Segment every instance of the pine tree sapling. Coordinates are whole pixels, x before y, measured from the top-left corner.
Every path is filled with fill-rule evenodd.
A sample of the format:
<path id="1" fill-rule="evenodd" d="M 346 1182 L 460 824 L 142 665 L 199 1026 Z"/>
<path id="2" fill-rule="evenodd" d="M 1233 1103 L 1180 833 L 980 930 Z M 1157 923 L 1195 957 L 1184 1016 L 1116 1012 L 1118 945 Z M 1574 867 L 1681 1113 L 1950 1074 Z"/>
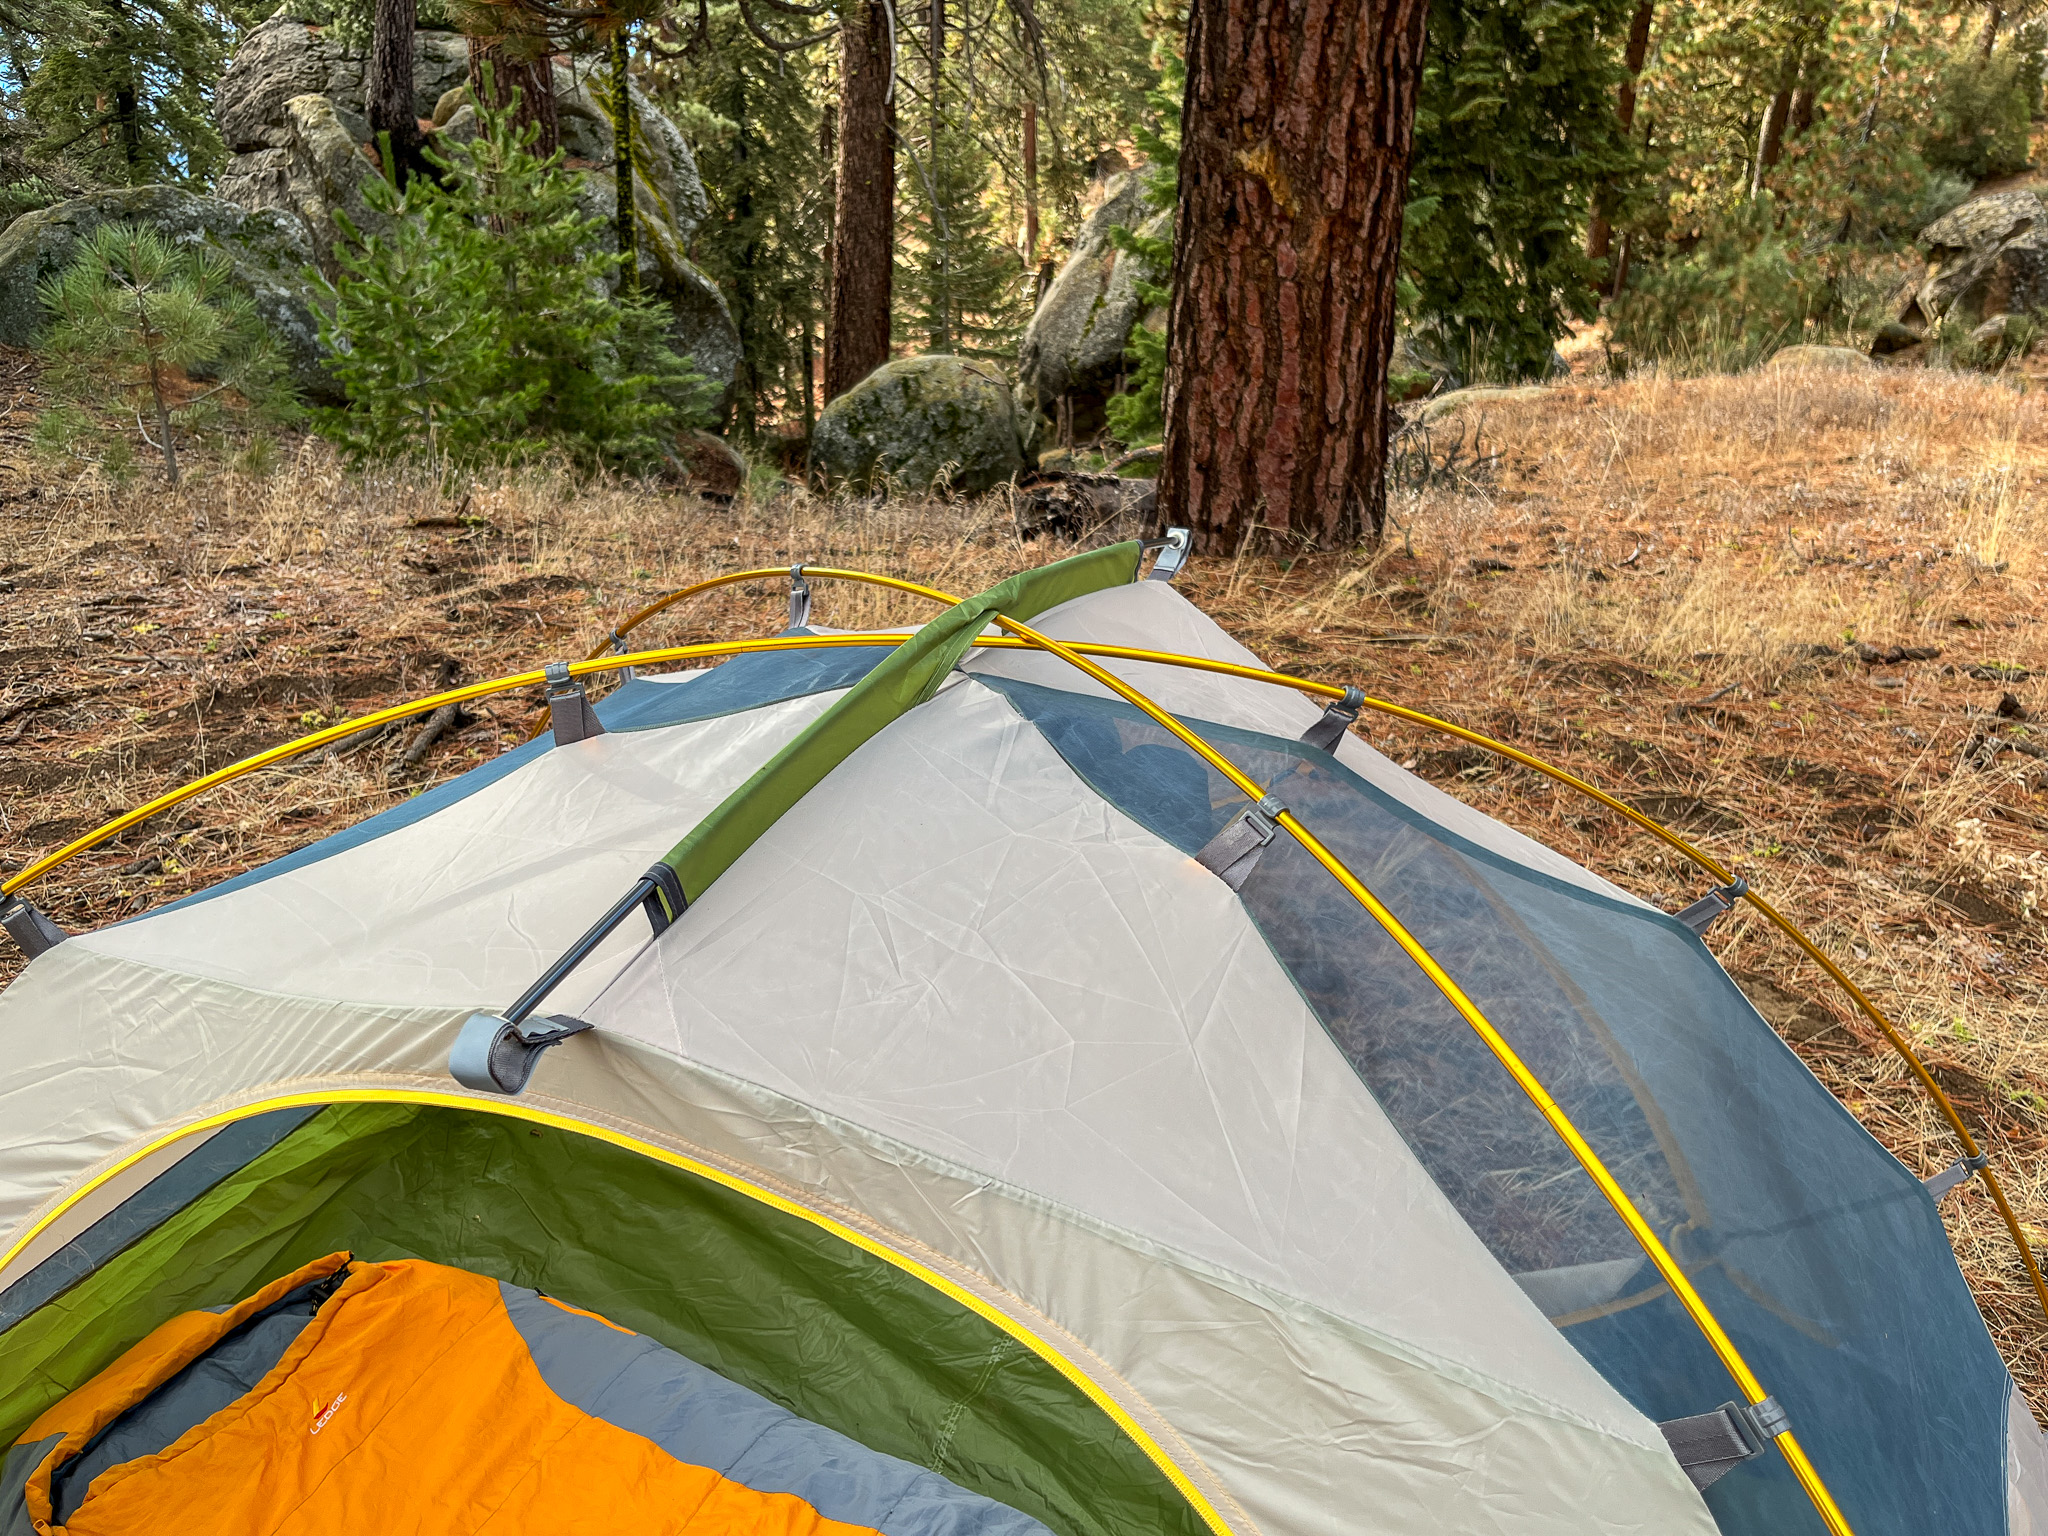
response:
<path id="1" fill-rule="evenodd" d="M 604 220 L 580 211 L 577 175 L 564 169 L 560 151 L 543 158 L 531 152 L 537 125 L 516 122 L 516 106 L 482 106 L 477 138 L 428 155 L 440 178 L 416 177 L 401 192 L 387 180 L 370 183 L 365 201 L 392 217 L 388 232 L 364 239 L 352 229 L 336 254 L 345 276 L 338 286 L 322 284 L 331 313 L 323 328 L 350 405 L 316 412 L 316 424 L 355 461 L 421 455 L 457 464 L 525 459 L 559 448 L 581 463 L 645 467 L 662 461 L 675 430 L 708 421 L 712 391 L 666 343 L 667 312 L 654 301 L 608 293 L 621 259 L 603 236 Z"/>
<path id="2" fill-rule="evenodd" d="M 50 388 L 79 405 L 105 408 L 115 401 L 134 415 L 135 430 L 161 455 L 169 483 L 180 482 L 176 433 L 232 390 L 257 405 L 290 411 L 276 349 L 247 296 L 230 287 L 224 259 L 182 251 L 152 229 L 107 224 L 92 232 L 63 273 L 42 283 L 38 295 L 51 323 L 46 343 Z M 213 379 L 209 386 L 190 392 L 191 376 L 202 369 Z"/>

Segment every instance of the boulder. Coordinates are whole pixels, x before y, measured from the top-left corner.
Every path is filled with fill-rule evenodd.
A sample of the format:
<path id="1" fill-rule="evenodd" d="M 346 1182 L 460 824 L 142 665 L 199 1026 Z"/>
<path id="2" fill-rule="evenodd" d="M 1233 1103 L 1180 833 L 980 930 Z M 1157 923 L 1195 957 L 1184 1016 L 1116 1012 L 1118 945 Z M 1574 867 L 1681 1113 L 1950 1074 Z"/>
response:
<path id="1" fill-rule="evenodd" d="M 919 492 L 939 481 L 964 494 L 977 494 L 1010 479 L 1025 467 L 1009 383 L 991 367 L 951 355 L 933 354 L 887 362 L 823 409 L 813 435 L 813 461 L 836 481 L 864 487 L 891 482 Z"/>
<path id="2" fill-rule="evenodd" d="M 1869 356 L 1854 348 L 1828 345 L 1798 344 L 1781 348 L 1766 362 L 1765 367 L 1772 371 L 1868 371 L 1873 365 Z"/>
<path id="3" fill-rule="evenodd" d="M 689 487 L 704 495 L 730 501 L 747 482 L 749 470 L 745 459 L 723 439 L 706 431 L 690 430 L 677 434 L 676 457 L 687 472 Z"/>
<path id="4" fill-rule="evenodd" d="M 330 97 L 311 92 L 288 100 L 280 109 L 279 146 L 237 155 L 216 185 L 219 197 L 250 210 L 273 211 L 297 219 L 305 232 L 315 266 L 333 282 L 341 277 L 333 249 L 342 232 L 333 215 L 341 211 L 361 233 L 376 234 L 389 221 L 369 207 L 363 196 L 366 185 L 380 173 Z"/>
<path id="5" fill-rule="evenodd" d="M 287 146 L 284 127 L 284 104 L 307 93 L 326 96 L 334 102 L 340 122 L 357 142 L 368 141 L 364 80 L 368 56 L 343 49 L 331 30 L 301 21 L 281 11 L 253 30 L 240 44 L 215 89 L 215 115 L 228 149 L 238 155 Z M 430 119 L 443 95 L 468 79 L 468 45 L 460 34 L 423 28 L 415 32 L 413 47 L 414 110 L 416 118 Z"/>
<path id="6" fill-rule="evenodd" d="M 1917 239 L 1928 260 L 1924 278 L 1905 295 L 1895 319 L 1899 324 L 1923 334 L 1939 321 L 1952 318 L 1973 329 L 1999 313 L 2026 313 L 2048 308 L 2048 209 L 2033 191 L 2017 191 L 1972 199 L 1923 229 Z"/>
<path id="7" fill-rule="evenodd" d="M 181 247 L 225 257 L 233 285 L 247 294 L 276 339 L 291 376 L 304 392 L 318 401 L 339 401 L 338 388 L 324 367 L 312 287 L 304 274 L 313 254 L 304 226 L 295 216 L 272 209 L 249 210 L 227 201 L 166 186 L 141 186 L 94 193 L 25 214 L 0 233 L 0 344 L 29 347 L 44 327 L 36 285 L 68 265 L 77 244 L 102 225 L 124 223 L 148 226 Z"/>
<path id="8" fill-rule="evenodd" d="M 222 133 L 234 155 L 218 183 L 218 195 L 247 209 L 280 211 L 301 219 L 317 265 L 333 279 L 337 210 L 371 233 L 378 225 L 363 203 L 360 190 L 376 170 L 362 113 L 364 59 L 344 52 L 328 31 L 278 14 L 254 30 L 238 49 L 214 96 Z M 673 317 L 672 341 L 712 381 L 729 385 L 741 356 L 737 331 L 716 285 L 686 257 L 688 237 L 708 215 L 709 204 L 688 145 L 675 125 L 635 86 L 632 96 L 641 161 L 636 179 L 640 286 L 666 303 Z M 612 169 L 613 128 L 594 81 L 559 63 L 553 73 L 565 163 L 582 175 L 582 207 L 605 226 L 598 238 L 609 241 L 617 197 Z M 467 101 L 467 44 L 459 35 L 423 30 L 414 35 L 414 105 L 417 116 L 435 125 L 428 142 L 466 142 L 477 132 L 477 115 Z"/>
<path id="9" fill-rule="evenodd" d="M 1139 282 L 1159 280 L 1143 263 L 1110 244 L 1110 230 L 1117 225 L 1157 238 L 1170 229 L 1170 214 L 1151 211 L 1145 202 L 1142 171 L 1113 175 L 1105 187 L 1106 197 L 1084 222 L 1073 246 L 1028 324 L 1019 353 L 1021 394 L 1033 409 L 1048 410 L 1064 396 L 1072 405 L 1076 434 L 1092 433 L 1103 420 L 1103 404 L 1126 369 L 1125 353 L 1134 327 L 1144 319 L 1146 307 L 1137 290 Z"/>

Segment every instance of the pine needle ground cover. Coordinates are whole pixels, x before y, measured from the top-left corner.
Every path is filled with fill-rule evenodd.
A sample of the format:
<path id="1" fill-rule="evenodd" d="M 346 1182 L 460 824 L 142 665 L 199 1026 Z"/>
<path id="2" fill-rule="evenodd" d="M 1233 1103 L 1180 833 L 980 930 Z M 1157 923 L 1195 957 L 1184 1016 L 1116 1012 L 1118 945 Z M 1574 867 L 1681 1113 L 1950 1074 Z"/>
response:
<path id="1" fill-rule="evenodd" d="M 1562 386 L 1536 400 L 1445 419 L 1409 451 L 1392 503 L 1399 525 L 1381 554 L 1295 558 L 1284 548 L 1196 562 L 1182 584 L 1191 598 L 1280 667 L 1363 686 L 1549 757 L 1664 819 L 1742 872 L 1807 928 L 1908 1031 L 1998 1162 L 2025 1221 L 2048 1249 L 2048 715 L 2048 398 L 1978 376 L 1920 373 L 1771 375 Z M 803 560 L 859 566 L 969 592 L 1064 550 L 1019 544 L 1006 492 L 971 501 L 826 502 L 789 489 L 727 507 L 634 485 L 508 472 L 449 487 L 427 472 L 348 476 L 322 444 L 299 444 L 263 479 L 195 459 L 182 489 L 57 477 L 29 452 L 41 395 L 29 358 L 0 357 L 0 862 L 10 869 L 173 784 L 309 729 L 430 691 L 442 677 L 485 678 L 584 653 L 623 612 L 710 573 Z M 142 911 L 311 841 L 509 747 L 530 727 L 539 699 L 506 695 L 442 726 L 423 750 L 420 723 L 196 800 L 75 862 L 36 891 L 60 921 L 78 928 Z M 1887 1049 L 1788 948 L 1736 914 L 1709 941 L 1803 1058 L 1913 1170 L 1928 1175 L 1955 1155 L 1933 1112 Z M 1451 740 L 1367 717 L 1373 743 L 1437 784 L 1669 908 L 1700 895 L 1702 880 L 1599 808 Z M 2048 1411 L 2048 1332 L 1994 1213 L 1973 1184 L 1941 1208 L 1993 1332 L 2038 1411 Z M 647 625 L 650 645 L 769 633 L 783 622 L 785 583 L 721 589 Z M 819 620 L 838 627 L 917 621 L 928 609 L 871 588 L 819 586 Z"/>

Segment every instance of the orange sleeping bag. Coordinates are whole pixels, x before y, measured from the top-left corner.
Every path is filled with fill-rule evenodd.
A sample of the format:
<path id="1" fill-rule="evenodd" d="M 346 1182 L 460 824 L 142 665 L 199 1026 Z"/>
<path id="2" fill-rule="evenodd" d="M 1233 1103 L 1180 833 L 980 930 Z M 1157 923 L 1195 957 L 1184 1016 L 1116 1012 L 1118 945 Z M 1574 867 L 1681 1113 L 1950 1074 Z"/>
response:
<path id="1" fill-rule="evenodd" d="M 1049 1536 L 1044 1527 L 1016 1511 L 794 1415 L 648 1339 L 526 1289 L 424 1261 L 358 1263 L 339 1253 L 305 1266 L 225 1311 L 188 1313 L 165 1324 L 39 1419 L 8 1454 L 0 1478 L 0 1536 L 153 1536 L 166 1531 L 394 1536 L 399 1532 L 688 1533 L 692 1536 Z"/>

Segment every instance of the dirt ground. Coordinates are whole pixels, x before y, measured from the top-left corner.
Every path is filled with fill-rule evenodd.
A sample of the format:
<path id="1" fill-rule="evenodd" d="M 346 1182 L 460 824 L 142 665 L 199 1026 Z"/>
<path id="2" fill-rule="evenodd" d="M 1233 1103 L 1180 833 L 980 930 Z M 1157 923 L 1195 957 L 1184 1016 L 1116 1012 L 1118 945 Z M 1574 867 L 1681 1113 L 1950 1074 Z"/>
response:
<path id="1" fill-rule="evenodd" d="M 2048 552 L 2048 398 L 1980 377 L 1925 373 L 1782 375 L 1565 385 L 1539 401 L 1450 418 L 1405 442 L 1396 524 L 1379 551 L 1300 556 L 1283 545 L 1193 562 L 1185 592 L 1273 664 L 1442 715 L 1559 762 L 1692 837 L 1805 926 L 1912 1037 L 1995 1159 L 2036 1242 L 2048 1248 L 2048 730 Z M 431 691 L 440 678 L 483 679 L 583 655 L 623 613 L 701 576 L 798 560 L 863 567 L 965 592 L 1067 550 L 1049 541 L 1020 546 L 1008 503 L 828 503 L 791 490 L 730 505 L 632 486 L 581 487 L 538 473 L 444 488 L 428 475 L 345 476 L 318 444 L 296 444 L 264 479 L 203 464 L 180 492 L 37 463 L 27 447 L 36 406 L 32 368 L 19 355 L 0 362 L 0 866 L 12 871 L 153 794 L 308 730 Z M 254 776 L 184 805 L 64 866 L 30 893 L 69 928 L 94 926 L 162 903 L 344 826 L 519 740 L 539 702 L 531 694 L 487 702 L 408 761 L 419 726 Z M 1709 935 L 1724 962 L 1817 1074 L 1917 1173 L 1933 1174 L 1956 1155 L 1945 1130 L 1886 1045 L 1795 951 L 1738 911 Z M 1693 900 L 1707 883 L 1652 839 L 1541 777 L 1457 742 L 1368 715 L 1372 741 L 1454 793 L 1668 908 Z M 1999 1344 L 2040 1411 L 2048 1408 L 2048 1330 L 1991 1204 L 1973 1183 L 1942 1204 L 1955 1245 Z M 648 624 L 650 645 L 768 633 L 781 626 L 786 582 L 726 587 Z M 849 627 L 920 618 L 921 604 L 864 588 L 820 586 L 819 620 Z"/>

